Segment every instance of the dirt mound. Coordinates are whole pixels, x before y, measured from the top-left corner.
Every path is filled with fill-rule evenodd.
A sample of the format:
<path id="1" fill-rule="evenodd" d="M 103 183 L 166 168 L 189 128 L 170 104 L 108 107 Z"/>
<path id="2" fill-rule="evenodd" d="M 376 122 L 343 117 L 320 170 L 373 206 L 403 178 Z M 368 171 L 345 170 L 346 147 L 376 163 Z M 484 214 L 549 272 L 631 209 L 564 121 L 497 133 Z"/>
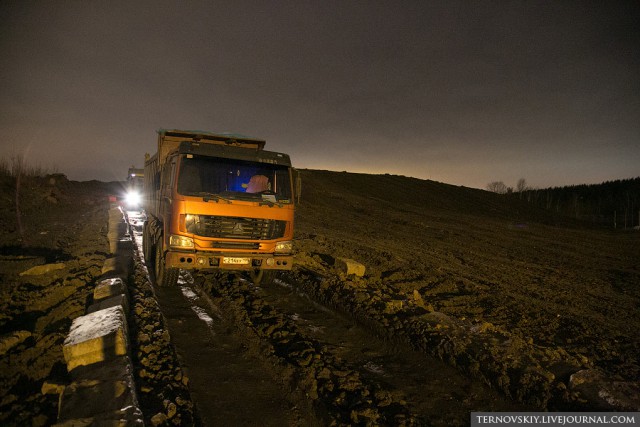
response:
<path id="1" fill-rule="evenodd" d="M 493 193 L 391 175 L 370 175 L 302 170 L 304 193 L 297 213 L 296 236 L 296 263 L 317 271 L 332 271 L 337 257 L 352 258 L 366 265 L 367 275 L 353 286 L 365 294 L 385 289 L 379 310 L 384 312 L 387 303 L 396 305 L 394 316 L 406 322 L 417 316 L 409 302 L 416 295 L 433 310 L 453 319 L 491 326 L 492 330 L 507 333 L 527 347 L 552 353 L 559 351 L 590 369 L 595 369 L 611 381 L 622 381 L 636 391 L 640 367 L 637 361 L 640 348 L 638 308 L 640 304 L 640 260 L 637 256 L 638 234 L 594 229 L 590 224 L 555 216 L 518 200 L 501 198 Z M 568 376 L 572 370 L 557 369 L 557 375 Z M 523 358 L 519 351 L 511 356 Z"/>

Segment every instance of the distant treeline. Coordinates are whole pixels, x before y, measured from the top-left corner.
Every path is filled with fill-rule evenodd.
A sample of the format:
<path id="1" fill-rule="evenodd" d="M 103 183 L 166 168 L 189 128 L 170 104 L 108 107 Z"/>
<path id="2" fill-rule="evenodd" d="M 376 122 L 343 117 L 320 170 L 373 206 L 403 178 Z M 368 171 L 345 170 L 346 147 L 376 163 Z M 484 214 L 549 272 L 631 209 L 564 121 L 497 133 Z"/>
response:
<path id="1" fill-rule="evenodd" d="M 518 197 L 541 208 L 578 219 L 589 221 L 595 224 L 604 225 L 615 228 L 629 228 L 640 226 L 640 177 L 637 178 L 611 181 L 593 185 L 581 185 L 543 189 L 525 189 L 521 191 L 508 193 L 507 197 Z"/>
<path id="2" fill-rule="evenodd" d="M 35 177 L 42 177 L 49 174 L 57 173 L 57 168 L 50 169 L 40 167 L 42 166 L 28 164 L 23 155 L 15 155 L 10 157 L 10 159 L 4 158 L 0 158 L 0 177 L 11 177 L 16 178 L 20 176 Z"/>

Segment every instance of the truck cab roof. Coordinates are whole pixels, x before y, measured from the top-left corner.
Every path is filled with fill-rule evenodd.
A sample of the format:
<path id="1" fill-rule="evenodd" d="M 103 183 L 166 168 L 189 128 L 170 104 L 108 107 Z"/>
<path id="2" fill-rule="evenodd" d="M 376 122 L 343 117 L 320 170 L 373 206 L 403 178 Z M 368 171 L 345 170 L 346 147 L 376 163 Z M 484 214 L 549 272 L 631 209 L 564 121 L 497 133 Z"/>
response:
<path id="1" fill-rule="evenodd" d="M 158 132 L 159 136 L 165 140 L 176 139 L 182 142 L 188 140 L 200 142 L 242 146 L 246 148 L 256 148 L 260 150 L 264 148 L 266 142 L 265 140 L 244 135 L 233 133 L 218 133 L 196 130 L 174 130 L 160 129 Z"/>

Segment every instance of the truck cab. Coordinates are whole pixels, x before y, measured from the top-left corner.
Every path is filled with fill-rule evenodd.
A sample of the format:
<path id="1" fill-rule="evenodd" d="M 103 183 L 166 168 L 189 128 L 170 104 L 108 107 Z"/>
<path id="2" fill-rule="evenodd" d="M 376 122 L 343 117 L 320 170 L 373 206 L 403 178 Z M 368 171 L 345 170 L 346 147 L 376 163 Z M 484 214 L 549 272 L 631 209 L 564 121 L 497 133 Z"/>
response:
<path id="1" fill-rule="evenodd" d="M 277 271 L 291 269 L 293 260 L 292 251 L 294 216 L 294 198 L 293 172 L 289 155 L 264 150 L 265 141 L 238 135 L 191 131 L 159 130 L 158 152 L 145 161 L 144 204 L 148 219 L 144 226 L 143 239 L 144 256 L 148 264 L 152 264 L 156 282 L 162 286 L 174 285 L 177 281 L 179 269 L 207 270 L 221 269 L 249 272 L 254 282 L 263 284 L 272 281 Z"/>

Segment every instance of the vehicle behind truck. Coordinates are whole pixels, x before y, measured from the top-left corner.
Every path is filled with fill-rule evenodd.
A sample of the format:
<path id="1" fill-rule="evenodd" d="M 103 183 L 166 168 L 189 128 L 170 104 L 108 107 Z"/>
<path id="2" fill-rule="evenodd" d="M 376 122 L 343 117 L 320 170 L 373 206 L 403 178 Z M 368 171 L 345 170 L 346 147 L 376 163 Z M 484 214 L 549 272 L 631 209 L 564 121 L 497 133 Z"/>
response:
<path id="1" fill-rule="evenodd" d="M 142 196 L 144 181 L 144 169 L 136 168 L 132 166 L 128 171 L 125 186 L 124 204 L 127 209 L 137 209 L 140 207 L 142 200 Z"/>
<path id="2" fill-rule="evenodd" d="M 156 283 L 160 286 L 176 285 L 180 269 L 195 270 L 232 270 L 248 272 L 255 283 L 266 284 L 272 282 L 278 270 L 291 270 L 293 260 L 292 249 L 294 218 L 294 172 L 288 155 L 264 150 L 266 141 L 240 135 L 178 130 L 159 130 L 158 135 L 158 152 L 145 158 L 143 203 L 147 216 L 143 231 L 143 253 L 148 266 L 152 267 Z"/>

